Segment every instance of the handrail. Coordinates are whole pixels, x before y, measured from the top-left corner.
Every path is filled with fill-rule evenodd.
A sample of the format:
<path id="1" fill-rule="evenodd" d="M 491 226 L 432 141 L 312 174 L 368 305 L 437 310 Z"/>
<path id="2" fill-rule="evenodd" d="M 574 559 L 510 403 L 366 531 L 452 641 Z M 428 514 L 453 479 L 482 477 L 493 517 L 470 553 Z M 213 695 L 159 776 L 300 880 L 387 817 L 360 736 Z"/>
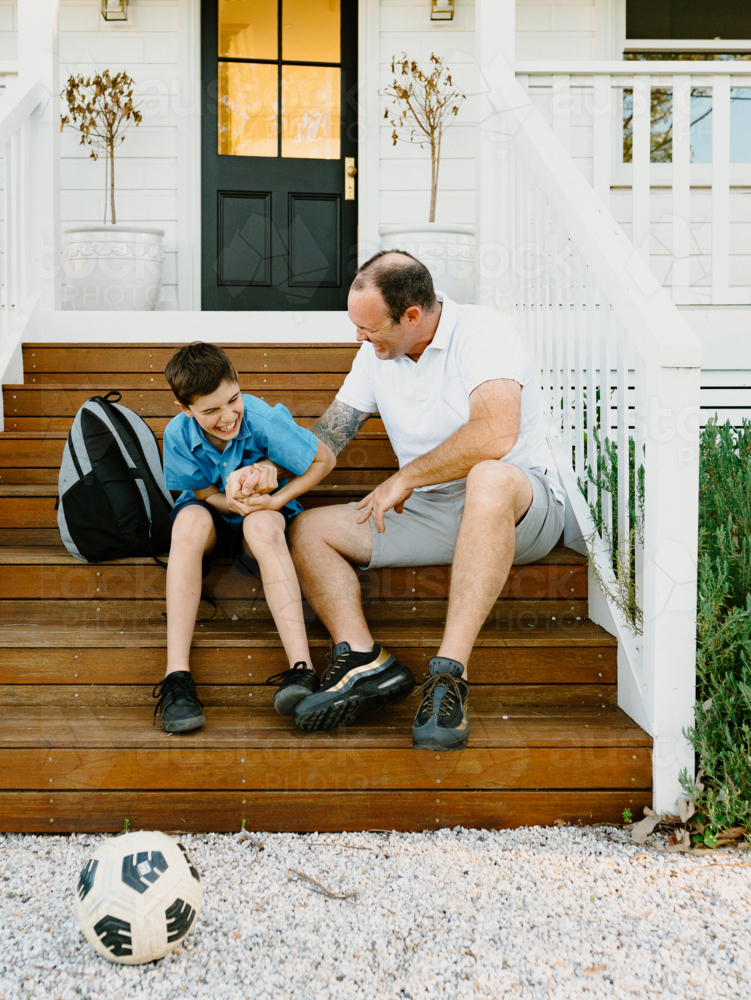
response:
<path id="1" fill-rule="evenodd" d="M 39 104 L 41 100 L 41 85 L 39 80 L 29 80 L 21 78 L 16 83 L 7 87 L 0 100 L 0 147 L 4 146 L 18 130 Z"/>
<path id="2" fill-rule="evenodd" d="M 603 74 L 622 76 L 647 75 L 671 75 L 683 73 L 700 76 L 711 76 L 719 74 L 746 76 L 751 74 L 751 60 L 719 61 L 705 60 L 623 60 L 619 61 L 547 60 L 523 60 L 516 63 L 515 71 L 517 75 L 532 74 L 568 74 L 580 76 L 589 76 Z"/>
<path id="3" fill-rule="evenodd" d="M 580 548 L 584 542 L 590 558 L 589 617 L 618 637 L 618 703 L 653 736 L 653 808 L 673 812 L 683 769 L 693 774 L 693 751 L 684 734 L 692 724 L 695 677 L 696 576 L 698 533 L 698 427 L 691 427 L 691 416 L 698 416 L 701 345 L 680 313 L 502 59 L 486 72 L 487 86 L 498 117 L 509 179 L 508 223 L 511 295 L 521 331 L 539 366 L 542 392 L 553 422 L 548 435 L 567 496 L 566 542 Z"/>
<path id="4" fill-rule="evenodd" d="M 591 265 L 601 286 L 644 357 L 669 367 L 700 367 L 702 355 L 701 343 L 658 283 L 644 260 L 604 206 L 560 142 L 555 136 L 504 60 L 499 57 L 493 65 L 489 80 L 493 100 L 515 142 L 534 157 L 546 195 L 566 226 L 569 236 Z"/>

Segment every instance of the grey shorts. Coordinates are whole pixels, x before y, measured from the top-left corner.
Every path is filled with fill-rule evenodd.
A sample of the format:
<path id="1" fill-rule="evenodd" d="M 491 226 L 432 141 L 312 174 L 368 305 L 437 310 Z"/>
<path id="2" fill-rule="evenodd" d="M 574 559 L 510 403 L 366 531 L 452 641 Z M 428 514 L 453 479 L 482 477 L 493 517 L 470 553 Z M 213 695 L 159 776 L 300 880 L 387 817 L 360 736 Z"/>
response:
<path id="1" fill-rule="evenodd" d="M 385 532 L 378 534 L 371 517 L 372 543 L 372 557 L 369 564 L 360 569 L 417 566 L 451 565 L 464 507 L 466 480 L 440 489 L 416 492 L 405 502 L 403 513 L 398 514 L 392 509 L 385 514 Z M 521 469 L 528 477 L 533 489 L 533 498 L 529 510 L 516 526 L 515 565 L 531 563 L 547 555 L 560 539 L 564 525 L 564 504 L 554 496 L 546 475 L 527 469 Z"/>

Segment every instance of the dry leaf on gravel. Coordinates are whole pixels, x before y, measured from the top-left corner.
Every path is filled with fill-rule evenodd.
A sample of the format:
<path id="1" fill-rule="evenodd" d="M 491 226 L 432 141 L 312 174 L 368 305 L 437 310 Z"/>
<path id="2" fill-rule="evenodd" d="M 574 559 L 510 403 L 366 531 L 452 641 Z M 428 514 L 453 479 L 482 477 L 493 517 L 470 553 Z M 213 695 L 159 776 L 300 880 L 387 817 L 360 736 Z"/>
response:
<path id="1" fill-rule="evenodd" d="M 606 964 L 601 964 L 594 967 L 583 970 L 585 974 L 593 974 L 597 972 L 601 971 L 606 968 Z"/>
<path id="2" fill-rule="evenodd" d="M 648 837 L 659 823 L 661 818 L 646 807 L 645 808 L 645 813 L 650 812 L 642 820 L 634 824 L 631 828 L 631 838 L 633 842 L 644 845 Z"/>

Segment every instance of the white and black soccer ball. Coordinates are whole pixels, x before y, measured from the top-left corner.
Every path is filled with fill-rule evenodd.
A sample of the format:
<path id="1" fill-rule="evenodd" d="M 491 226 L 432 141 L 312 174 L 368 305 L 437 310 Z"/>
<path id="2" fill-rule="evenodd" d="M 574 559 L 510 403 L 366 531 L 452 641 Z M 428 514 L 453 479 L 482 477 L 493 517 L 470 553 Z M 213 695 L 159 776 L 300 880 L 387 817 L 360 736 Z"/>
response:
<path id="1" fill-rule="evenodd" d="M 200 876 L 185 847 L 162 832 L 140 831 L 106 839 L 94 852 L 82 870 L 76 888 L 76 917 L 86 938 L 101 956 L 115 963 L 142 964 L 161 958 L 178 945 L 190 931 L 202 904 L 203 892 Z"/>

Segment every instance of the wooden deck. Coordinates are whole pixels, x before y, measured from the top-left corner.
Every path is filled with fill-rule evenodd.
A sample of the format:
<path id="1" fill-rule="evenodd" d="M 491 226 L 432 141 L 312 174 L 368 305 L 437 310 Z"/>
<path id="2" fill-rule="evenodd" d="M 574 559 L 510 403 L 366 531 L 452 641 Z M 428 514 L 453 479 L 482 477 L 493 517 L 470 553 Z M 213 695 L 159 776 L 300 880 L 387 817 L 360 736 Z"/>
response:
<path id="1" fill-rule="evenodd" d="M 69 557 L 59 542 L 54 509 L 58 463 L 76 409 L 91 395 L 114 388 L 124 390 L 123 403 L 145 416 L 159 438 L 175 407 L 161 371 L 175 347 L 161 345 L 26 345 L 24 386 L 4 386 L 6 431 L 0 435 L 0 829 L 10 831 L 120 830 L 127 816 L 132 826 L 180 830 L 236 830 L 242 825 L 269 830 L 435 829 L 442 826 L 508 827 L 538 822 L 619 820 L 624 807 L 636 811 L 651 801 L 651 739 L 617 707 L 616 640 L 587 619 L 587 571 L 583 557 L 559 547 L 538 564 L 514 568 L 480 635 L 471 661 L 470 746 L 458 754 L 411 749 L 414 698 L 345 730 L 308 734 L 275 715 L 266 678 L 287 665 L 258 580 L 216 564 L 205 589 L 220 605 L 215 619 L 196 624 L 192 665 L 208 723 L 193 734 L 168 735 L 152 723 L 152 688 L 162 677 L 165 662 L 164 571 L 145 558 L 88 566 Z M 374 636 L 420 679 L 440 641 L 450 577 L 449 566 L 361 572 L 361 587 Z M 356 351 L 343 345 L 229 347 L 245 390 L 286 405 L 301 423 L 310 424 L 331 401 Z M 303 500 L 306 506 L 342 502 L 361 496 L 397 467 L 381 422 L 372 418 L 342 455 L 335 471 Z M 313 662 L 320 673 L 332 646 L 328 635 L 310 612 L 310 633 Z"/>

